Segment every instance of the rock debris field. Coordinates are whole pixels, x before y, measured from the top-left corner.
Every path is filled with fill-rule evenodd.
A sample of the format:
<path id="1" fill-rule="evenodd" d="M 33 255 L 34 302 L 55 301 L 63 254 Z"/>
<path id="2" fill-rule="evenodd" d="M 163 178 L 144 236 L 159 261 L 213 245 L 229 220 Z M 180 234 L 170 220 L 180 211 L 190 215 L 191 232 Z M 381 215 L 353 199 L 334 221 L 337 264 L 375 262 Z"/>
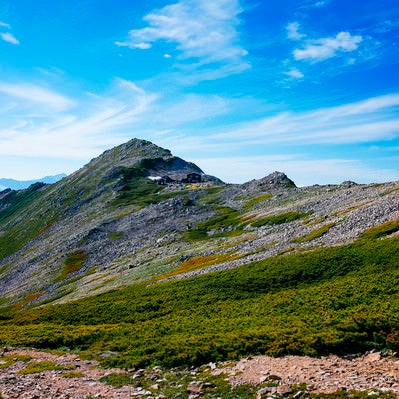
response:
<path id="1" fill-rule="evenodd" d="M 330 393 L 341 389 L 348 390 L 368 391 L 371 395 L 374 391 L 391 391 L 399 397 L 399 359 L 393 356 L 384 357 L 377 352 L 358 357 L 345 357 L 329 356 L 318 358 L 291 356 L 272 358 L 265 356 L 248 357 L 237 362 L 227 362 L 216 365 L 212 364 L 209 369 L 214 374 L 225 374 L 233 388 L 241 384 L 251 384 L 260 388 L 257 392 L 257 398 L 290 396 L 292 385 L 305 384 L 309 392 Z M 3 353 L 0 359 L 0 393 L 4 399 L 14 398 L 23 399 L 84 399 L 88 397 L 113 399 L 126 398 L 169 399 L 165 396 L 151 392 L 140 387 L 127 386 L 116 388 L 99 381 L 103 377 L 112 373 L 124 373 L 119 369 L 102 369 L 96 361 L 81 360 L 76 354 L 59 355 L 25 349 L 13 349 Z M 59 369 L 27 374 L 22 373 L 29 364 L 37 362 L 51 362 L 57 365 Z M 190 398 L 202 396 L 200 391 L 196 394 L 190 394 Z M 153 384 L 153 391 L 157 389 L 157 384 Z"/>
<path id="2" fill-rule="evenodd" d="M 72 354 L 68 354 L 60 356 L 48 353 L 31 350 L 14 349 L 5 353 L 0 359 L 0 392 L 4 399 L 12 398 L 25 399 L 83 399 L 89 396 L 100 398 L 128 398 L 131 393 L 131 387 L 115 388 L 99 381 L 102 376 L 116 372 L 122 372 L 121 370 L 107 369 L 101 369 L 96 361 L 88 361 L 82 360 L 76 355 Z M 21 374 L 28 364 L 34 362 L 52 362 L 58 366 L 62 366 L 63 370 L 50 370 L 29 374 Z M 79 372 L 80 376 L 76 378 L 66 378 L 65 374 L 72 371 Z M 14 358 L 12 364 L 7 367 L 4 358 Z M 28 362 L 17 360 L 23 357 L 32 358 Z"/>
<path id="3" fill-rule="evenodd" d="M 268 391 L 272 393 L 276 391 L 281 394 L 288 394 L 292 385 L 306 383 L 308 391 L 330 393 L 338 390 L 377 391 L 390 391 L 399 396 L 399 359 L 392 356 L 382 357 L 378 351 L 359 357 L 350 357 L 344 358 L 331 355 L 319 358 L 314 358 L 303 356 L 289 356 L 278 358 L 273 358 L 266 356 L 256 356 L 243 359 L 231 366 L 219 368 L 214 372 L 228 374 L 230 383 L 234 386 L 247 383 L 254 384 L 260 384 L 266 381 L 276 382 L 277 387 L 269 387 Z"/>

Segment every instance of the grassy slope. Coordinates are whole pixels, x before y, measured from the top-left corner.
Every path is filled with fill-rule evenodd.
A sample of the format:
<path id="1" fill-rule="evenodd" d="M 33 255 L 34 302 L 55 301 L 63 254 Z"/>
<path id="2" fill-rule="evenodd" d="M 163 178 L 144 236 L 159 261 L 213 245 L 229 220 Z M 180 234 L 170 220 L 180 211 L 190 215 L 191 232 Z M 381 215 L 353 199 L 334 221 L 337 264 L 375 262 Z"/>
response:
<path id="1" fill-rule="evenodd" d="M 266 353 L 274 355 L 340 353 L 389 348 L 399 350 L 399 238 L 377 239 L 392 230 L 388 225 L 369 232 L 355 243 L 347 246 L 320 249 L 311 253 L 276 257 L 228 271 L 206 275 L 192 279 L 159 284 L 148 287 L 140 285 L 63 305 L 48 306 L 19 313 L 12 318 L 9 310 L 4 309 L 3 320 L 0 330 L 0 344 L 23 345 L 45 348 L 70 347 L 92 352 L 108 350 L 120 352 L 116 357 L 107 360 L 109 365 L 128 366 L 140 366 L 155 362 L 165 365 L 201 364 L 213 360 L 229 359 L 251 354 Z"/>
<path id="2" fill-rule="evenodd" d="M 40 190 L 40 184 L 34 184 L 24 190 L 13 191 L 0 201 L 0 208 L 4 207 L 0 212 L 0 224 L 7 227 L 6 234 L 0 235 L 0 259 L 1 259 L 19 250 L 28 242 L 37 236 L 52 222 L 51 218 L 44 214 L 36 218 L 30 217 L 29 206 L 38 201 L 49 190 L 49 186 Z M 21 223 L 15 222 L 27 216 L 29 223 Z"/>

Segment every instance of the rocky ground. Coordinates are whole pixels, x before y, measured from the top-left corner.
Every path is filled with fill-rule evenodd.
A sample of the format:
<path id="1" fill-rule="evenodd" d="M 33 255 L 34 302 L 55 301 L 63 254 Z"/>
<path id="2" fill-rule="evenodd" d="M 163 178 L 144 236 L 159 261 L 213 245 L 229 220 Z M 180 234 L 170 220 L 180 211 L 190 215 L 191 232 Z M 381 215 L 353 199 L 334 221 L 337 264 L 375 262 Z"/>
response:
<path id="1" fill-rule="evenodd" d="M 399 397 L 399 360 L 393 356 L 383 357 L 377 352 L 358 357 L 349 357 L 343 358 L 335 356 L 329 356 L 318 358 L 299 356 L 288 356 L 280 358 L 273 358 L 265 356 L 258 356 L 246 358 L 233 365 L 218 368 L 215 373 L 228 373 L 230 383 L 234 386 L 246 383 L 255 384 L 261 384 L 267 381 L 276 382 L 275 387 L 263 388 L 263 393 L 270 397 L 274 392 L 286 395 L 292 392 L 291 387 L 297 384 L 306 384 L 307 390 L 322 393 L 332 393 L 338 390 L 375 391 L 392 391 Z"/>
<path id="2" fill-rule="evenodd" d="M 75 354 L 58 355 L 30 350 L 14 349 L 5 353 L 0 359 L 0 392 L 5 399 L 11 398 L 26 399 L 64 399 L 75 398 L 82 399 L 90 396 L 98 398 L 128 398 L 131 393 L 131 387 L 115 388 L 99 381 L 104 375 L 114 372 L 121 372 L 121 370 L 99 369 L 98 362 L 81 360 Z M 34 362 L 52 362 L 58 366 L 62 366 L 60 370 L 49 370 L 36 373 L 22 374 L 27 365 Z M 7 366 L 8 359 L 12 359 L 11 364 Z M 76 377 L 72 377 L 72 371 L 76 373 Z"/>
<path id="3" fill-rule="evenodd" d="M 77 399 L 98 398 L 117 399 L 128 398 L 165 399 L 178 397 L 194 399 L 203 396 L 203 385 L 198 381 L 199 373 L 195 370 L 186 371 L 191 381 L 188 385 L 184 385 L 183 392 L 169 396 L 162 393 L 160 388 L 166 380 L 159 368 L 126 372 L 118 369 L 102 369 L 96 361 L 81 360 L 76 354 L 53 354 L 25 349 L 14 349 L 5 351 L 0 358 L 0 393 L 4 399 Z M 335 356 L 315 358 L 291 356 L 280 358 L 272 358 L 265 356 L 250 357 L 235 363 L 210 364 L 207 370 L 214 375 L 225 375 L 233 388 L 243 384 L 250 384 L 256 387 L 254 395 L 257 399 L 289 396 L 293 394 L 293 387 L 301 387 L 294 396 L 298 398 L 304 395 L 305 391 L 330 393 L 339 390 L 347 390 L 368 391 L 370 396 L 375 392 L 391 392 L 399 397 L 399 360 L 392 356 L 383 357 L 380 353 L 370 353 L 363 356 L 342 358 Z M 100 381 L 104 376 L 117 374 L 130 375 L 131 384 L 117 388 Z M 57 369 L 25 373 L 32 364 L 50 362 L 58 367 Z M 143 382 L 147 379 L 146 389 L 137 382 Z"/>

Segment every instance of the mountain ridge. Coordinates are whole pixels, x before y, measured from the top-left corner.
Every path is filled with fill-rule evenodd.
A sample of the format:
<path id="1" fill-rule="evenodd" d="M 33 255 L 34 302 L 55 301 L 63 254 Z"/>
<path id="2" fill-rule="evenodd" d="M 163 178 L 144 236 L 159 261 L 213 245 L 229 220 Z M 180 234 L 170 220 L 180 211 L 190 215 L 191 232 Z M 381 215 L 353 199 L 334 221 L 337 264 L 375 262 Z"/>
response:
<path id="1" fill-rule="evenodd" d="M 105 366 L 131 368 L 160 364 L 166 367 L 190 366 L 260 354 L 275 356 L 290 354 L 313 355 L 360 353 L 370 350 L 399 351 L 399 182 L 361 185 L 348 181 L 338 185 L 299 187 L 282 172 L 274 172 L 260 179 L 241 184 L 226 184 L 216 178 L 199 173 L 200 168 L 147 141 L 134 139 L 106 152 L 69 176 L 52 185 L 37 183 L 23 190 L 10 190 L 0 196 L 0 345 L 81 351 L 85 356 L 100 358 Z M 165 172 L 175 174 L 160 181 Z"/>
<path id="2" fill-rule="evenodd" d="M 195 165 L 173 156 L 171 152 L 145 140 L 134 139 L 107 151 L 61 181 L 51 186 L 34 186 L 24 191 L 7 193 L 0 201 L 0 241 L 2 248 L 0 262 L 0 289 L 5 303 L 25 302 L 24 306 L 58 298 L 68 300 L 129 284 L 130 278 L 136 281 L 191 276 L 214 270 L 223 270 L 284 252 L 310 249 L 322 245 L 337 245 L 353 241 L 366 229 L 394 219 L 399 205 L 397 191 L 398 183 L 371 185 L 344 184 L 298 188 L 283 172 L 273 172 L 264 178 L 239 185 L 227 185 L 215 177 L 204 175 L 201 169 Z M 157 175 L 169 174 L 175 183 L 159 185 L 149 178 Z M 199 173 L 202 181 L 192 187 L 183 182 L 188 173 Z M 197 272 L 183 269 L 190 258 L 198 258 Z M 218 249 L 221 241 L 235 249 L 231 256 Z M 14 206 L 7 205 L 7 198 L 16 197 Z M 33 291 L 38 293 L 33 299 L 26 302 Z M 364 214 L 372 214 L 373 220 L 365 218 Z M 240 237 L 242 243 L 236 244 L 235 236 Z M 8 236 L 15 236 L 11 246 Z M 22 232 L 21 223 L 26 226 Z"/>

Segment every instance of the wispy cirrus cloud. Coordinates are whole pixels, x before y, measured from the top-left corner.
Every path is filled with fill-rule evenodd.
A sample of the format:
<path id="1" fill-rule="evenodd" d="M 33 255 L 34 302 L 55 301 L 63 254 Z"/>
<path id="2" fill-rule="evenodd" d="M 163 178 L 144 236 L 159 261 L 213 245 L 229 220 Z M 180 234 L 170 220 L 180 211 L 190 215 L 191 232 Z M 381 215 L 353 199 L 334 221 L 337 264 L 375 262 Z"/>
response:
<path id="1" fill-rule="evenodd" d="M 0 82 L 0 114 L 6 114 L 7 118 L 0 118 L 0 155 L 5 156 L 51 157 L 63 159 L 80 159 L 85 160 L 89 157 L 98 155 L 99 151 L 117 144 L 131 137 L 132 127 L 142 115 L 146 113 L 150 105 L 156 99 L 156 95 L 148 93 L 132 82 L 116 78 L 112 88 L 102 95 L 87 93 L 72 99 L 44 86 L 21 83 L 8 84 Z"/>
<path id="2" fill-rule="evenodd" d="M 237 0 L 217 0 L 210 2 L 206 0 L 181 0 L 178 2 L 164 7 L 146 15 L 143 19 L 147 24 L 145 28 L 131 30 L 126 41 L 116 41 L 115 45 L 128 47 L 132 49 L 147 50 L 151 48 L 156 41 L 163 41 L 173 44 L 178 52 L 177 58 L 183 65 L 186 60 L 190 60 L 190 67 L 197 69 L 212 64 L 214 69 L 219 65 L 226 75 L 233 73 L 238 73 L 250 67 L 245 58 L 247 52 L 240 44 L 238 28 L 240 22 L 238 17 L 242 10 Z"/>
<path id="3" fill-rule="evenodd" d="M 378 172 L 355 160 L 334 158 L 313 160 L 304 154 L 307 145 L 322 149 L 334 145 L 380 142 L 399 139 L 399 93 L 388 94 L 338 106 L 300 112 L 289 111 L 276 113 L 272 116 L 224 125 L 223 116 L 243 108 L 242 100 L 233 104 L 230 99 L 218 96 L 200 95 L 191 95 L 170 99 L 165 103 L 161 96 L 144 90 L 133 82 L 117 78 L 111 87 L 101 94 L 86 93 L 72 99 L 56 90 L 50 90 L 47 85 L 31 87 L 25 83 L 16 84 L 0 83 L 0 156 L 4 158 L 11 156 L 19 157 L 54 158 L 61 164 L 66 159 L 86 161 L 90 158 L 98 155 L 105 149 L 121 143 L 132 137 L 146 138 L 168 148 L 183 158 L 195 161 L 208 172 L 231 182 L 241 182 L 278 170 L 286 172 L 300 185 L 313 184 L 328 178 L 330 182 L 349 179 L 359 181 L 362 175 L 378 180 Z M 259 148 L 269 148 L 274 155 L 257 156 L 253 154 Z M 48 95 L 39 105 L 33 94 L 42 91 Z M 384 179 L 399 177 L 390 170 L 384 168 Z M 58 108 L 43 106 L 54 98 L 59 100 Z M 31 94 L 21 95 L 29 87 Z M 311 178 L 303 179 L 311 172 Z M 248 157 L 239 154 L 251 153 Z"/>
<path id="4" fill-rule="evenodd" d="M 373 29 L 376 33 L 381 34 L 385 34 L 399 29 L 399 21 L 393 21 L 389 19 L 381 21 L 379 21 L 378 25 L 374 28 Z"/>
<path id="5" fill-rule="evenodd" d="M 56 110 L 64 110 L 71 107 L 73 104 L 73 100 L 52 90 L 36 85 L 30 83 L 14 84 L 0 82 L 0 93 L 7 95 L 9 99 L 13 99 L 26 101 L 29 103 L 34 103 L 38 105 L 44 106 L 49 109 Z"/>
<path id="6" fill-rule="evenodd" d="M 302 48 L 294 49 L 293 54 L 295 60 L 308 60 L 314 62 L 318 62 L 335 57 L 343 53 L 353 52 L 358 49 L 359 45 L 363 40 L 362 36 L 358 35 L 353 36 L 348 32 L 340 32 L 334 37 L 330 37 L 312 40 L 307 40 Z"/>
<path id="7" fill-rule="evenodd" d="M 0 38 L 4 41 L 11 44 L 15 45 L 19 45 L 20 43 L 20 41 L 10 32 L 8 31 L 11 29 L 11 25 L 8 24 L 0 21 L 0 28 L 3 28 L 7 30 L 7 32 L 0 32 Z"/>
<path id="8" fill-rule="evenodd" d="M 348 157 L 348 153 L 341 156 L 341 150 L 367 143 L 370 149 L 375 143 L 397 143 L 399 139 L 399 93 L 393 93 L 338 106 L 315 109 L 311 111 L 295 112 L 291 111 L 279 112 L 272 116 L 226 126 L 210 127 L 205 135 L 199 137 L 179 135 L 171 129 L 164 141 L 181 155 L 185 155 L 202 167 L 206 168 L 205 172 L 216 175 L 228 182 L 241 182 L 254 178 L 259 178 L 275 170 L 284 171 L 300 185 L 316 184 L 324 181 L 338 183 L 348 179 L 360 182 L 398 180 L 399 174 L 397 170 L 386 168 L 372 167 L 365 162 Z M 259 149 L 266 151 L 266 155 L 255 155 Z M 337 149 L 334 155 L 331 148 Z M 252 154 L 246 157 L 239 154 Z"/>
<path id="9" fill-rule="evenodd" d="M 301 9 L 306 9 L 304 10 L 313 9 L 319 9 L 327 6 L 335 0 L 304 0 L 300 6 L 298 7 Z"/>
<path id="10" fill-rule="evenodd" d="M 220 132 L 209 137 L 210 140 L 245 141 L 246 145 L 255 145 L 277 143 L 284 143 L 288 145 L 331 144 L 369 143 L 380 140 L 385 141 L 399 137 L 399 92 L 371 98 L 365 100 L 338 106 L 302 112 L 283 112 L 273 116 L 252 121 L 233 127 L 229 127 L 228 132 Z"/>

